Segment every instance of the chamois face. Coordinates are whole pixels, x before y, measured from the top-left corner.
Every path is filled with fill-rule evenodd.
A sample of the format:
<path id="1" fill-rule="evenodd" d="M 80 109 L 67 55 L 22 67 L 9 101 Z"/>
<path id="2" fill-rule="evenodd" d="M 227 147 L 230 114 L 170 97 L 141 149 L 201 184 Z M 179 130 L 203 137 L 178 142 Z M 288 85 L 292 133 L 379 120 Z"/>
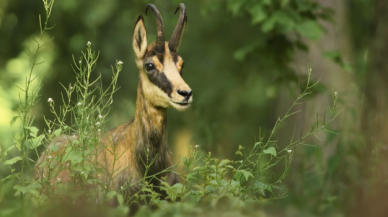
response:
<path id="1" fill-rule="evenodd" d="M 189 107 L 192 101 L 192 91 L 182 78 L 184 62 L 182 58 L 176 52 L 170 50 L 168 42 L 165 42 L 163 52 L 160 52 L 160 48 L 157 47 L 155 43 L 151 44 L 147 47 L 147 37 L 143 17 L 139 16 L 138 20 L 135 26 L 132 45 L 136 58 L 136 63 L 140 73 L 140 80 L 144 96 L 154 106 L 166 108 L 172 107 L 178 110 L 182 111 Z"/>

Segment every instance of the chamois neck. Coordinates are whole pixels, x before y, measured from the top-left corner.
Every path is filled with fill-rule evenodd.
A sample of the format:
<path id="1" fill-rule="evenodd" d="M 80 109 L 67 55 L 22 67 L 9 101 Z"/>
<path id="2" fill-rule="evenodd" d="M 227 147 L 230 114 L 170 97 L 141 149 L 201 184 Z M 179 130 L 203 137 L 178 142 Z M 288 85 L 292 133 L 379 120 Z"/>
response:
<path id="1" fill-rule="evenodd" d="M 138 85 L 137 94 L 136 109 L 134 121 L 134 126 L 136 131 L 135 135 L 136 139 L 136 156 L 139 172 L 144 174 L 145 170 L 145 165 L 147 162 L 147 154 L 148 156 L 148 165 L 155 159 L 154 163 L 150 167 L 147 175 L 151 175 L 161 171 L 170 166 L 167 154 L 168 149 L 167 146 L 167 110 L 168 109 L 154 106 L 144 97 L 141 78 L 140 76 Z"/>

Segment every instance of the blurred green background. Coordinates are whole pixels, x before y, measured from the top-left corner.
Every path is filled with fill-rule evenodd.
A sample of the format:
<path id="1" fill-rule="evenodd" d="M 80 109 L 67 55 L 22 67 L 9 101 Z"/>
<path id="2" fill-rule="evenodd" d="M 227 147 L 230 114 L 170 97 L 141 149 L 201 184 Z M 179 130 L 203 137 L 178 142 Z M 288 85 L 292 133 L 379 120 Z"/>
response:
<path id="1" fill-rule="evenodd" d="M 284 114 L 298 93 L 298 84 L 305 84 L 308 65 L 312 64 L 314 81 L 322 79 L 304 105 L 297 106 L 304 111 L 296 115 L 283 124 L 277 135 L 281 144 L 286 144 L 291 138 L 295 124 L 298 133 L 316 120 L 316 112 L 321 119 L 333 92 L 337 92 L 340 100 L 338 107 L 342 111 L 330 130 L 340 132 L 339 136 L 322 132 L 319 136 L 322 141 L 311 137 L 307 142 L 315 147 L 306 146 L 295 149 L 294 161 L 283 188 L 289 190 L 286 198 L 272 201 L 261 208 L 269 215 L 306 216 L 388 216 L 388 209 L 385 204 L 388 198 L 387 160 L 388 148 L 388 88 L 386 84 L 388 80 L 388 2 L 381 0 L 204 0 L 191 1 L 163 0 L 156 1 L 134 0 L 130 1 L 118 0 L 55 1 L 49 25 L 56 25 L 46 36 L 48 41 L 53 36 L 53 41 L 43 48 L 38 59 L 47 61 L 36 69 L 34 75 L 42 77 L 41 101 L 35 108 L 35 127 L 45 129 L 44 118 L 53 119 L 46 99 L 53 98 L 59 106 L 62 89 L 58 83 L 66 85 L 74 82 L 75 77 L 71 67 L 73 54 L 78 60 L 81 50 L 85 50 L 87 41 L 91 41 L 93 49 L 100 51 L 95 77 L 101 74 L 107 86 L 110 82 L 111 74 L 110 66 L 118 60 L 125 62 L 119 80 L 120 89 L 114 97 L 108 128 L 112 128 L 124 122 L 134 115 L 138 74 L 131 45 L 133 26 L 139 14 L 144 14 L 145 3 L 154 3 L 162 14 L 168 40 L 176 24 L 178 16 L 173 14 L 179 2 L 184 2 L 187 8 L 188 23 L 179 52 L 186 64 L 183 77 L 193 90 L 194 102 L 191 109 L 185 113 L 169 110 L 169 145 L 174 154 L 175 162 L 186 153 L 187 145 L 199 144 L 205 152 L 211 151 L 215 156 L 231 158 L 240 144 L 248 148 L 258 140 L 260 128 L 262 133 L 268 135 L 279 115 Z M 3 151 L 13 142 L 11 129 L 9 123 L 15 112 L 14 100 L 18 100 L 20 92 L 15 85 L 22 86 L 29 71 L 29 58 L 26 48 L 39 31 L 39 14 L 44 14 L 43 3 L 38 0 L 0 0 L 0 145 Z M 155 40 L 155 23 L 153 15 L 145 17 L 149 43 Z M 0 203 L 4 203 L 10 192 L 0 185 Z M 0 179 L 11 172 L 0 164 Z"/>

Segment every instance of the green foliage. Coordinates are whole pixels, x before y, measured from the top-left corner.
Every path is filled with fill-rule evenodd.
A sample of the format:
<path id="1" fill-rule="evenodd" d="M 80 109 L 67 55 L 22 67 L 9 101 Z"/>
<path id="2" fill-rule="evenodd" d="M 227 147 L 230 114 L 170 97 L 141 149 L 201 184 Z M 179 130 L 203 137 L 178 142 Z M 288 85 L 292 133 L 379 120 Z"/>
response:
<path id="1" fill-rule="evenodd" d="M 33 126 L 34 118 L 31 111 L 39 99 L 39 87 L 35 91 L 25 91 L 26 102 L 19 101 L 18 109 L 21 113 L 10 121 L 12 126 L 20 120 L 21 131 L 15 134 L 15 144 L 1 152 L 1 160 L 5 166 L 10 166 L 12 173 L 0 181 L 0 187 L 9 186 L 20 198 L 25 210 L 32 206 L 38 209 L 45 209 L 54 203 L 61 202 L 58 198 L 65 198 L 71 202 L 85 196 L 89 208 L 97 201 L 102 207 L 116 197 L 120 206 L 112 210 L 104 210 L 110 217 L 112 213 L 121 216 L 129 211 L 122 191 L 112 191 L 105 187 L 111 183 L 103 183 L 98 177 L 98 173 L 107 173 L 92 161 L 97 154 L 100 141 L 112 102 L 112 94 L 116 91 L 117 77 L 122 68 L 120 60 L 112 68 L 113 74 L 112 83 L 104 84 L 106 74 L 102 65 L 100 75 L 93 74 L 98 56 L 103 65 L 111 56 L 107 45 L 96 39 L 104 50 L 101 56 L 92 50 L 90 43 L 79 60 L 74 60 L 73 68 L 77 78 L 67 87 L 70 79 L 62 77 L 63 96 L 50 91 L 42 91 L 57 96 L 47 101 L 42 99 L 44 107 L 48 107 L 52 114 L 49 118 L 45 118 L 46 128 Z M 215 63 L 218 57 L 225 62 L 225 56 L 232 56 L 240 62 L 235 65 L 206 64 L 206 70 L 196 70 L 198 66 L 192 65 L 192 71 L 207 73 L 207 80 L 215 81 L 221 71 L 224 79 L 218 79 L 221 89 L 207 89 L 209 95 L 202 95 L 199 99 L 198 108 L 192 117 L 209 116 L 207 124 L 202 125 L 198 135 L 207 130 L 205 138 L 213 137 L 214 129 L 219 128 L 217 124 L 209 125 L 221 117 L 230 117 L 242 110 L 249 109 L 244 102 L 257 103 L 251 108 L 256 112 L 257 108 L 264 105 L 263 99 L 276 95 L 276 90 L 283 81 L 296 82 L 300 80 L 287 65 L 292 59 L 291 49 L 304 47 L 300 40 L 300 36 L 318 40 L 324 29 L 318 24 L 319 18 L 330 16 L 330 11 L 310 1 L 227 1 L 215 5 L 225 5 L 232 14 L 236 16 L 236 22 L 230 23 L 230 18 L 223 21 L 218 35 L 204 29 L 197 32 L 206 32 L 206 41 L 201 39 L 210 52 L 219 52 L 221 46 L 211 41 L 220 41 L 222 34 L 222 26 L 227 29 L 241 25 L 240 15 L 250 15 L 250 28 L 243 24 L 248 39 L 222 50 L 226 55 L 215 55 L 211 58 Z M 291 140 L 285 147 L 279 145 L 279 138 L 274 139 L 276 132 L 286 119 L 299 112 L 291 110 L 297 105 L 317 87 L 316 83 L 310 86 L 310 68 L 305 84 L 298 87 L 303 91 L 285 115 L 277 119 L 274 127 L 268 131 L 269 136 L 259 134 L 259 140 L 252 144 L 231 148 L 234 156 L 233 160 L 222 157 L 212 157 L 211 153 L 205 154 L 197 147 L 189 147 L 189 153 L 179 162 L 186 168 L 178 174 L 183 182 L 170 187 L 164 180 L 161 189 L 166 191 L 169 202 L 163 199 L 146 180 L 154 177 L 146 176 L 137 183 L 142 185 L 140 193 L 132 196 L 130 203 L 139 203 L 148 205 L 139 211 L 139 215 L 169 215 L 175 211 L 185 214 L 199 214 L 224 206 L 235 210 L 250 206 L 255 206 L 286 196 L 287 189 L 282 183 L 289 172 L 294 150 L 300 145 L 309 145 L 303 140 L 321 130 L 331 132 L 327 124 L 335 117 L 335 103 L 338 97 L 333 93 L 334 105 L 329 109 L 331 118 L 325 121 L 325 114 L 321 125 L 317 120 L 306 134 L 301 133 L 299 139 L 294 139 L 295 131 Z M 66 149 L 64 157 L 53 156 L 41 164 L 40 168 L 48 168 L 47 176 L 39 181 L 33 179 L 31 173 L 35 157 L 30 155 L 39 156 L 38 148 L 45 144 L 53 144 L 46 148 L 45 154 L 49 156 L 60 149 L 55 140 L 60 135 L 71 141 L 71 145 Z M 244 86 L 249 83 L 238 106 L 227 99 L 235 97 L 231 91 L 220 98 L 213 94 L 227 90 L 239 88 L 229 88 L 228 77 L 237 80 Z M 69 166 L 74 183 L 65 183 L 60 180 L 50 184 L 50 178 L 55 177 L 54 170 L 62 166 Z M 109 17 L 110 9 L 92 4 L 97 10 L 107 11 L 103 16 L 97 18 L 86 11 L 84 19 L 89 21 L 87 26 L 104 25 L 104 16 Z M 44 1 L 47 14 L 40 36 L 45 32 L 53 1 Z M 252 70 L 251 66 L 259 67 L 262 72 L 272 75 L 263 78 L 263 84 L 258 83 L 258 71 Z M 74 35 L 69 39 L 65 38 L 73 49 L 78 42 L 84 36 Z M 246 128 L 233 129 L 234 134 L 244 133 L 246 135 L 252 124 L 246 123 Z M 254 112 L 246 112 L 238 118 L 248 121 L 253 120 L 256 126 L 259 121 L 246 117 Z M 204 112 L 200 108 L 215 107 L 212 103 L 224 109 Z M 26 80 L 26 90 L 36 78 L 31 78 L 31 74 Z M 207 55 L 191 47 L 190 54 Z M 298 39 L 291 41 L 286 34 L 298 34 Z M 15 148 L 19 150 L 16 156 L 6 155 Z M 120 29 L 117 22 L 110 22 L 111 28 Z M 18 204 L 11 207 L 4 205 L 11 214 Z M 233 135 L 224 131 L 225 140 L 229 140 Z M 62 71 L 66 64 L 58 64 L 56 70 Z M 157 206 L 161 209 L 154 213 L 148 208 Z M 202 150 L 210 149 L 200 139 Z M 68 10 L 81 2 L 66 6 L 64 10 Z M 210 4 L 204 1 L 203 6 L 211 9 Z M 258 29 L 259 33 L 250 34 L 252 29 Z M 330 165 L 337 165 L 336 159 L 332 159 Z M 44 46 L 45 42 L 38 41 L 38 46 Z M 202 73 L 196 78 L 203 82 Z M 277 175 L 275 168 L 280 168 L 281 173 Z M 145 162 L 147 167 L 152 166 L 152 162 Z M 170 171 L 179 165 L 173 167 L 161 172 Z M 117 20 L 128 18 L 123 15 Z M 37 63 L 33 62 L 31 72 Z M 105 91 L 101 86 L 109 86 Z M 32 58 L 36 57 L 38 53 L 33 53 Z M 192 32 L 192 38 L 198 37 Z M 126 84 L 120 86 L 136 86 Z M 58 35 L 59 40 L 64 36 Z M 215 142 L 210 139 L 207 143 Z M 28 172 L 24 166 L 28 166 Z M 106 175 L 112 178 L 112 174 Z"/>

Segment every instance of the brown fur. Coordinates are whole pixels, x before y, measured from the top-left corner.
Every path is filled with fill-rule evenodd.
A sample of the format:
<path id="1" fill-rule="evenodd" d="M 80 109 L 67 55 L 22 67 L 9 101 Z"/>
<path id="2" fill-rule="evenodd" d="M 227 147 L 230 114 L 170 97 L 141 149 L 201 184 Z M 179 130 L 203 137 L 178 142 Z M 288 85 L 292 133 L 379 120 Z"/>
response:
<path id="1" fill-rule="evenodd" d="M 168 151 L 167 140 L 167 108 L 172 107 L 179 110 L 183 110 L 190 106 L 192 96 L 189 100 L 178 94 L 177 90 L 191 91 L 180 75 L 180 71 L 183 64 L 182 58 L 169 50 L 168 42 L 165 43 L 165 53 L 157 53 L 154 49 L 154 44 L 147 46 L 147 37 L 143 18 L 140 16 L 135 26 L 132 43 L 136 58 L 136 63 L 140 71 L 137 91 L 136 110 L 134 118 L 128 122 L 119 126 L 103 135 L 97 157 L 93 162 L 99 167 L 103 168 L 109 173 L 99 174 L 98 175 L 103 182 L 107 183 L 108 178 L 107 174 L 112 174 L 113 179 L 111 185 L 107 187 L 113 190 L 127 189 L 127 194 L 132 195 L 140 190 L 141 185 L 137 184 L 129 188 L 125 187 L 135 183 L 144 176 L 145 168 L 143 162 L 147 162 L 146 155 L 146 151 L 149 150 L 148 162 L 155 161 L 149 169 L 147 176 L 154 175 L 168 168 L 172 165 L 170 152 Z M 172 85 L 172 91 L 170 96 L 157 86 L 151 82 L 144 67 L 145 61 L 151 61 L 155 66 L 158 71 L 153 75 L 162 75 Z M 70 176 L 71 172 L 67 165 L 57 165 L 52 177 L 50 177 L 50 185 L 55 184 L 60 177 L 61 182 L 71 182 L 75 180 Z M 50 147 L 54 144 L 59 147 L 57 151 L 49 153 L 52 157 L 56 156 L 63 157 L 67 146 L 78 136 L 70 136 L 62 135 L 54 139 Z M 49 160 L 46 151 L 40 157 L 36 165 L 35 175 L 35 179 L 48 178 L 49 171 L 46 166 L 41 167 L 42 162 L 46 162 Z M 159 179 L 167 175 L 167 182 L 172 185 L 178 182 L 177 175 L 173 172 L 169 172 L 165 174 L 158 174 L 156 179 L 148 179 L 155 187 L 160 186 Z M 186 105 L 178 104 L 182 102 L 186 103 Z M 160 191 L 156 187 L 155 191 Z M 115 158 L 119 157 L 115 162 Z"/>

